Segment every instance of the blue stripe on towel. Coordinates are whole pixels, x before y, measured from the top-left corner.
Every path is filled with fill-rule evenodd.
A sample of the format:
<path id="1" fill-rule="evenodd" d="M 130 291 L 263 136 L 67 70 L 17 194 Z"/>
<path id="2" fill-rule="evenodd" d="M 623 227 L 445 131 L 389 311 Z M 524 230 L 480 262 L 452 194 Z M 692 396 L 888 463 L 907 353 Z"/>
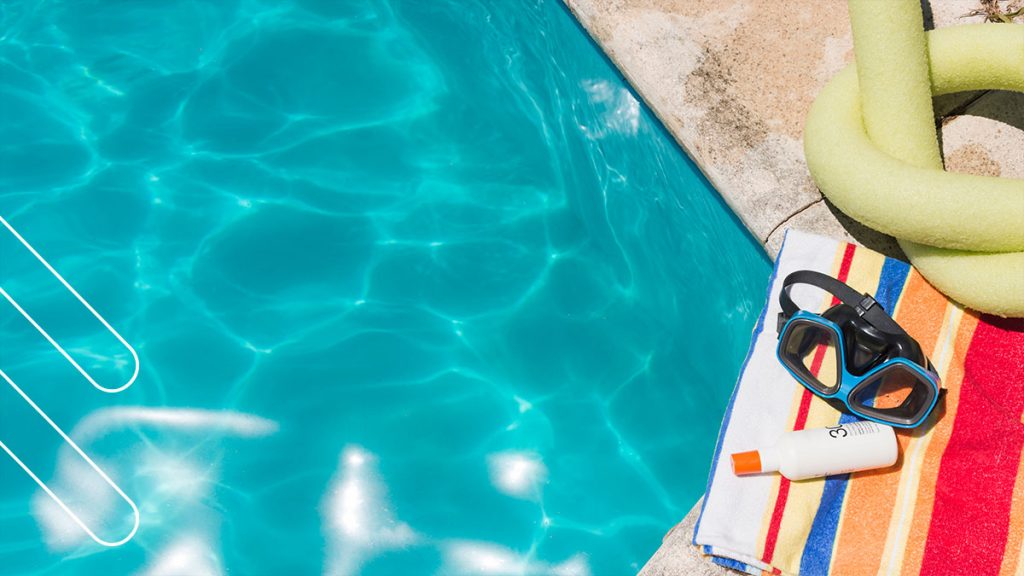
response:
<path id="1" fill-rule="evenodd" d="M 846 491 L 849 474 L 826 477 L 823 493 L 801 558 L 800 571 L 801 576 L 810 576 L 827 575 L 831 562 L 838 524 Z M 875 298 L 887 312 L 891 314 L 906 282 L 910 269 L 910 265 L 895 259 L 886 258 L 880 276 Z M 840 418 L 839 423 L 850 423 L 859 419 L 844 412 Z"/>
<path id="2" fill-rule="evenodd" d="M 910 264 L 891 258 L 886 258 L 881 273 L 878 288 L 874 297 L 887 313 L 892 314 L 898 299 L 903 289 L 910 271 Z"/>
<path id="3" fill-rule="evenodd" d="M 719 556 L 712 556 L 712 562 L 730 569 L 751 574 L 763 574 L 763 571 L 757 568 L 748 565 L 742 562 L 725 557 Z"/>

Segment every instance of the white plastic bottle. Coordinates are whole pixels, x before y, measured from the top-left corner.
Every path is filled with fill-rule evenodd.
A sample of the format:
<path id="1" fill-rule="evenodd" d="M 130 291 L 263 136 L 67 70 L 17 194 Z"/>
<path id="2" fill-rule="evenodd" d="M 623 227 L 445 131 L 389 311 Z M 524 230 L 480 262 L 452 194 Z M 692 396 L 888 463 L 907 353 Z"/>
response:
<path id="1" fill-rule="evenodd" d="M 758 450 L 732 454 L 734 474 L 741 475 L 778 471 L 789 480 L 796 480 L 892 466 L 898 459 L 898 446 L 894 431 L 891 427 L 868 421 L 863 421 L 822 428 L 800 430 L 783 434 L 775 445 Z"/>

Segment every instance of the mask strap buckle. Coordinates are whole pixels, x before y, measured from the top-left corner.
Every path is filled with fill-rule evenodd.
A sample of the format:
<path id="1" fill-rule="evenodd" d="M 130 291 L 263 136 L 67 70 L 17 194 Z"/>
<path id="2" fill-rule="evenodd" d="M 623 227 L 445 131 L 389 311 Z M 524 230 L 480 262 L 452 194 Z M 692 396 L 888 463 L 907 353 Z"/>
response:
<path id="1" fill-rule="evenodd" d="M 862 317 L 870 310 L 877 305 L 877 301 L 872 297 L 870 295 L 864 294 L 862 299 L 855 306 L 855 310 L 858 315 Z"/>

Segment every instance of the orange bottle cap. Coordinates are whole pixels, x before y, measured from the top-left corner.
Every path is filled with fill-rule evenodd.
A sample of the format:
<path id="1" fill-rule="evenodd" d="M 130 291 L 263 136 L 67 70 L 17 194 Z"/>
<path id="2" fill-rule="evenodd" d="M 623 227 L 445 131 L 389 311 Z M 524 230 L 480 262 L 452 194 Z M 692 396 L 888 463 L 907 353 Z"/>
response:
<path id="1" fill-rule="evenodd" d="M 755 451 L 750 451 L 735 453 L 731 455 L 734 474 L 739 475 L 756 474 L 762 472 L 762 467 L 759 452 Z"/>

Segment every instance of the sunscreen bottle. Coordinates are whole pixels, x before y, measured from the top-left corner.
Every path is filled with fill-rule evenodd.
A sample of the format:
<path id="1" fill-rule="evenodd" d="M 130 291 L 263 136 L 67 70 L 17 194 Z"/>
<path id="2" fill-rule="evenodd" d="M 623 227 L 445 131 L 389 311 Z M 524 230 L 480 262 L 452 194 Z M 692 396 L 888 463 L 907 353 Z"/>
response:
<path id="1" fill-rule="evenodd" d="M 892 466 L 898 459 L 898 446 L 894 431 L 891 427 L 868 421 L 862 421 L 823 428 L 795 431 L 784 433 L 775 445 L 757 450 L 732 454 L 733 471 L 737 475 L 743 475 L 777 471 L 790 480 L 796 480 Z"/>

